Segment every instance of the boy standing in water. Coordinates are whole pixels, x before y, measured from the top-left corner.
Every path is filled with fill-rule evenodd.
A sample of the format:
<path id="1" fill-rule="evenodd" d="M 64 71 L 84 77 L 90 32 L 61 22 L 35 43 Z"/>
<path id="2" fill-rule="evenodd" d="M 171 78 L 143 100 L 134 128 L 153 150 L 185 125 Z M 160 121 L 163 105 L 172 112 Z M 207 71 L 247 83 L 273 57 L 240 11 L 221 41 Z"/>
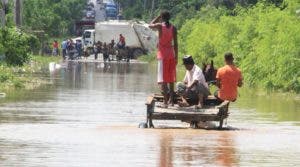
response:
<path id="1" fill-rule="evenodd" d="M 159 39 L 157 56 L 158 64 L 158 74 L 157 81 L 160 86 L 161 91 L 164 97 L 164 103 L 162 107 L 167 108 L 168 106 L 168 101 L 170 100 L 173 105 L 174 87 L 174 82 L 176 82 L 176 68 L 178 57 L 177 29 L 169 22 L 171 16 L 169 12 L 165 11 L 161 13 L 161 15 L 152 20 L 149 26 L 151 29 L 156 30 L 159 32 Z"/>

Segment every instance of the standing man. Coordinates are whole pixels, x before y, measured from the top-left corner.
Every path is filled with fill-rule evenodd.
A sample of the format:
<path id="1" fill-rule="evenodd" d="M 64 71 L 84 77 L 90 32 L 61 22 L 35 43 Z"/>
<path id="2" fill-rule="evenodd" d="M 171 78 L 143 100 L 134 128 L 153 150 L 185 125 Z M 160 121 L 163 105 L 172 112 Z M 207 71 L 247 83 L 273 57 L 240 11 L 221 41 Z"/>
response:
<path id="1" fill-rule="evenodd" d="M 64 40 L 61 45 L 62 51 L 63 60 L 67 59 L 66 58 L 67 50 L 67 42 L 68 41 Z"/>
<path id="2" fill-rule="evenodd" d="M 183 61 L 183 63 L 187 71 L 186 72 L 183 83 L 181 82 L 177 83 L 177 86 L 176 84 L 178 94 L 180 95 L 182 99 L 182 103 L 179 103 L 179 106 L 183 107 L 187 107 L 191 105 L 186 100 L 188 97 L 191 101 L 195 101 L 198 100 L 198 102 L 196 106 L 195 105 L 196 109 L 199 109 L 203 107 L 203 102 L 206 97 L 211 94 L 210 93 L 209 88 L 202 71 L 194 62 L 192 56 L 184 56 Z"/>
<path id="3" fill-rule="evenodd" d="M 102 50 L 103 55 L 103 59 L 105 63 L 108 59 L 110 62 L 109 58 L 109 54 L 108 51 L 109 53 L 108 48 L 108 44 L 107 46 L 106 42 L 104 42 Z"/>
<path id="4" fill-rule="evenodd" d="M 241 72 L 241 70 L 235 66 L 233 62 L 234 58 L 233 59 L 233 54 L 229 52 L 224 55 L 225 63 L 226 65 L 223 67 L 219 69 L 218 69 L 216 77 L 217 81 L 217 85 L 219 89 L 216 93 L 215 95 L 218 99 L 221 102 L 226 100 L 231 101 L 235 101 L 237 97 L 238 89 L 239 86 L 240 88 L 243 84 L 243 80 Z"/>
<path id="5" fill-rule="evenodd" d="M 82 41 L 80 40 L 76 40 L 75 47 L 77 51 L 78 55 L 78 59 L 80 59 L 82 54 Z"/>
<path id="6" fill-rule="evenodd" d="M 58 51 L 60 51 L 58 49 L 59 45 L 57 40 L 54 40 L 53 45 L 53 56 L 55 56 L 59 55 Z"/>
<path id="7" fill-rule="evenodd" d="M 159 39 L 157 56 L 158 64 L 158 81 L 157 81 L 160 86 L 161 91 L 164 97 L 164 103 L 162 107 L 167 108 L 168 106 L 168 101 L 170 100 L 173 106 L 174 87 L 174 83 L 176 80 L 176 67 L 178 59 L 178 53 L 177 32 L 176 27 L 172 25 L 169 21 L 171 17 L 170 13 L 167 11 L 163 11 L 160 16 L 157 17 L 153 20 L 151 22 L 149 26 L 150 28 L 158 31 L 159 33 Z"/>
<path id="8" fill-rule="evenodd" d="M 114 39 L 112 39 L 110 45 L 111 48 L 114 48 L 115 47 L 115 43 Z M 125 39 L 124 37 L 124 41 L 125 43 Z"/>

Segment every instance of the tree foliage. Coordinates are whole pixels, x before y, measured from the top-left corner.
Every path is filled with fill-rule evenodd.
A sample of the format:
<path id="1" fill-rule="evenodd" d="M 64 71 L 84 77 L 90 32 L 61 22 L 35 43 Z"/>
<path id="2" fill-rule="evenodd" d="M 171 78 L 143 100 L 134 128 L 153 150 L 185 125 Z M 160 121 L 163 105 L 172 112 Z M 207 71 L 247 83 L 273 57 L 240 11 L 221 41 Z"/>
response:
<path id="1" fill-rule="evenodd" d="M 242 69 L 246 83 L 251 86 L 259 85 L 271 89 L 280 89 L 300 92 L 300 11 L 300 0 L 196 0 L 188 0 L 184 1 L 178 0 L 144 0 L 139 2 L 132 0 L 119 0 L 125 9 L 125 12 L 131 10 L 130 15 L 126 15 L 129 19 L 136 16 L 134 13 L 139 13 L 140 18 L 152 19 L 151 12 L 157 14 L 161 9 L 166 9 L 171 12 L 173 17 L 172 22 L 179 30 L 179 47 L 180 55 L 189 54 L 193 55 L 197 63 L 201 64 L 210 60 L 214 60 L 218 66 L 222 66 L 224 53 L 230 51 L 234 53 L 236 64 Z M 152 2 L 155 2 L 154 11 L 152 11 Z"/>
<path id="2" fill-rule="evenodd" d="M 34 46 L 37 45 L 37 39 L 34 35 L 27 34 L 16 28 L 2 28 L 0 32 L 0 40 L 1 38 L 0 47 L 0 53 L 4 54 L 5 55 L 4 60 L 8 65 L 16 65 L 21 66 L 26 62 L 29 60 L 29 54 L 31 50 L 32 47 L 36 47 Z"/>
<path id="3" fill-rule="evenodd" d="M 161 10 L 169 10 L 172 14 L 178 21 L 179 28 L 184 21 L 184 20 L 189 19 L 193 17 L 195 13 L 195 11 L 199 11 L 202 7 L 207 6 L 212 6 L 218 8 L 225 8 L 231 10 L 235 9 L 238 6 L 247 7 L 255 5 L 259 0 L 116 0 L 121 4 L 125 18 L 130 19 L 136 18 L 139 19 L 145 19 L 150 20 L 154 13 L 158 13 Z M 279 7 L 283 7 L 283 0 L 260 0 L 262 2 L 266 4 L 273 4 Z"/>
<path id="4" fill-rule="evenodd" d="M 27 28 L 34 30 L 43 30 L 51 36 L 58 36 L 70 34 L 74 31 L 73 30 L 74 24 L 76 20 L 80 20 L 82 17 L 82 12 L 86 4 L 86 0 L 25 0 L 24 3 L 24 8 L 23 12 L 24 24 Z"/>
<path id="5" fill-rule="evenodd" d="M 249 85 L 261 85 L 267 88 L 300 91 L 300 18 L 296 15 L 295 6 L 300 7 L 300 3 L 295 3 L 298 1 L 286 1 L 287 6 L 284 10 L 275 6 L 277 5 L 267 5 L 264 3 L 260 3 L 248 9 L 242 8 L 236 9 L 236 16 L 225 15 L 219 16 L 218 14 L 207 17 L 203 17 L 203 12 L 197 13 L 200 15 L 186 22 L 179 33 L 181 55 L 185 54 L 189 54 L 193 55 L 198 63 L 212 59 L 216 61 L 220 67 L 223 63 L 223 56 L 225 52 L 230 51 L 235 54 L 236 64 L 241 67 L 245 79 Z M 211 11 L 217 10 L 213 8 Z"/>

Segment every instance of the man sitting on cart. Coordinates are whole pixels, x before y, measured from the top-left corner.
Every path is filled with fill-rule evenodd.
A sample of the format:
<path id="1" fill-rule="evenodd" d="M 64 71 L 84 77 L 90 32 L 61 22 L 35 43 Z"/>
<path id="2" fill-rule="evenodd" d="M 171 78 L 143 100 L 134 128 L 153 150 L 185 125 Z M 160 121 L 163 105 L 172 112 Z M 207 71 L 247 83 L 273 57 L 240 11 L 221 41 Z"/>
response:
<path id="1" fill-rule="evenodd" d="M 232 101 L 234 102 L 237 98 L 238 91 L 238 87 L 241 87 L 243 84 L 243 79 L 242 74 L 240 69 L 235 66 L 234 61 L 233 54 L 230 52 L 226 53 L 225 53 L 224 57 L 225 63 L 226 65 L 223 67 L 218 69 L 216 76 L 217 81 L 216 85 L 218 86 L 219 90 L 215 93 L 215 97 L 221 102 L 226 101 L 224 100 Z"/>
<path id="2" fill-rule="evenodd" d="M 125 39 L 125 38 L 121 33 L 119 36 L 119 41 L 117 45 L 119 49 L 124 49 L 126 44 Z"/>
<path id="3" fill-rule="evenodd" d="M 202 108 L 203 106 L 203 101 L 210 93 L 209 88 L 202 71 L 197 65 L 196 66 L 192 57 L 192 56 L 187 55 L 189 56 L 184 56 L 183 61 L 183 63 L 187 71 L 186 72 L 183 83 L 182 82 L 178 82 L 176 86 L 178 95 L 180 95 L 183 101 L 178 104 L 182 107 L 187 107 L 191 105 L 187 102 L 187 99 L 191 100 L 189 101 L 194 101 L 198 100 L 198 104 L 194 107 L 198 108 Z"/>

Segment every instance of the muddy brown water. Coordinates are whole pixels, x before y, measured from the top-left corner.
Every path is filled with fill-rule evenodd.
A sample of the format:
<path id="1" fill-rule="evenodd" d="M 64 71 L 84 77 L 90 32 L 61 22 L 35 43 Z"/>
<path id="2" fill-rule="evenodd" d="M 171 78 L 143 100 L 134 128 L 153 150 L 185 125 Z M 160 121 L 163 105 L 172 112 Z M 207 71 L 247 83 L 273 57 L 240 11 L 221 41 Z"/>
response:
<path id="1" fill-rule="evenodd" d="M 53 84 L 31 91 L 8 92 L 8 97 L 0 100 L 0 166 L 53 166 L 84 167 L 101 166 L 105 167 L 114 166 L 172 167 L 179 166 L 294 166 L 300 166 L 300 107 L 299 96 L 286 94 L 263 94 L 254 90 L 244 89 L 240 91 L 240 97 L 236 103 L 231 104 L 230 109 L 231 114 L 226 124 L 231 130 L 220 131 L 214 130 L 196 130 L 188 128 L 187 124 L 176 121 L 154 121 L 157 129 L 137 129 L 138 123 L 145 121 L 145 98 L 157 89 L 155 82 L 155 68 L 150 65 L 138 63 L 132 64 L 120 63 L 122 64 L 113 63 L 106 66 L 102 63 L 78 63 L 74 62 L 50 75 L 44 74 Z"/>

